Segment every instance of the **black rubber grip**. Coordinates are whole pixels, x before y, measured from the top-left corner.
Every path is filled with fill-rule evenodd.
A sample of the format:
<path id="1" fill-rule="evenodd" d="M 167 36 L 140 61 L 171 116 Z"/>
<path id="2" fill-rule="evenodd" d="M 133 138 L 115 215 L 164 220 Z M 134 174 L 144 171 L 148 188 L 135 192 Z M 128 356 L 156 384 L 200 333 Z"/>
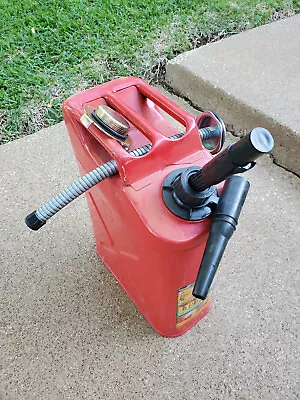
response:
<path id="1" fill-rule="evenodd" d="M 255 160 L 260 156 L 271 151 L 274 145 L 274 141 L 272 135 L 266 129 L 262 128 L 255 128 L 250 133 L 234 144 L 230 147 L 229 152 L 231 161 L 236 165 L 241 166 L 245 165 Z"/>
<path id="2" fill-rule="evenodd" d="M 201 191 L 219 183 L 231 176 L 237 173 L 241 173 L 251 168 L 255 164 L 254 162 L 258 157 L 271 151 L 274 145 L 274 141 L 272 136 L 265 128 L 256 128 L 251 132 L 237 142 L 229 146 L 218 154 L 213 159 L 203 166 L 202 170 L 189 177 L 189 183 L 194 190 Z"/>
<path id="3" fill-rule="evenodd" d="M 36 215 L 36 210 L 30 214 L 25 218 L 25 222 L 27 226 L 31 229 L 35 231 L 40 229 L 42 226 L 46 224 L 46 221 L 41 221 Z"/>

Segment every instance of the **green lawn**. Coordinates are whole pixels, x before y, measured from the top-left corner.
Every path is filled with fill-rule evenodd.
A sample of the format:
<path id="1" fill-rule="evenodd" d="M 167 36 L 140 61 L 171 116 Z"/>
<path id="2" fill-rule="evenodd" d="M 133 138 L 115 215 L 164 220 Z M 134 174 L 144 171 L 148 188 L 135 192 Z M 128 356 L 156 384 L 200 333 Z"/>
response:
<path id="1" fill-rule="evenodd" d="M 75 92 L 119 76 L 136 75 L 152 79 L 163 72 L 165 61 L 177 54 L 212 40 L 220 38 L 299 12 L 299 1 L 277 1 L 173 0 L 47 0 L 0 0 L 0 26 L 1 30 L 0 47 L 0 143 L 6 142 L 62 120 L 61 105 L 64 99 Z"/>

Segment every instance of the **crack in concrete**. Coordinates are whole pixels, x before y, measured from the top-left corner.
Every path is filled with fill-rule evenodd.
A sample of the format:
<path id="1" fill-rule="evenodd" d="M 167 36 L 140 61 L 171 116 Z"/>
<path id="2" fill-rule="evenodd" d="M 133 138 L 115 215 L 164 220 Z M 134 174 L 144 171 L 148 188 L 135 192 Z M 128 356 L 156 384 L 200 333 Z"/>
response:
<path id="1" fill-rule="evenodd" d="M 179 92 L 168 85 L 166 81 L 162 81 L 164 82 L 160 82 L 160 85 L 166 90 L 170 93 L 184 100 L 185 102 L 196 110 L 203 112 L 204 111 L 206 111 L 202 108 L 193 103 L 190 99 L 183 95 Z M 273 163 L 274 164 L 280 168 L 292 174 L 298 178 L 300 178 L 300 175 L 284 166 L 280 164 L 272 153 L 269 154 L 269 155 Z M 226 131 L 231 133 L 234 137 L 240 138 L 244 135 L 239 132 L 238 134 L 234 129 L 233 126 L 225 123 L 226 129 Z"/>
<path id="2" fill-rule="evenodd" d="M 269 154 L 270 157 L 273 163 L 280 168 L 281 168 L 297 177 L 298 178 L 300 178 L 300 175 L 293 171 L 282 165 L 278 162 L 273 154 Z"/>

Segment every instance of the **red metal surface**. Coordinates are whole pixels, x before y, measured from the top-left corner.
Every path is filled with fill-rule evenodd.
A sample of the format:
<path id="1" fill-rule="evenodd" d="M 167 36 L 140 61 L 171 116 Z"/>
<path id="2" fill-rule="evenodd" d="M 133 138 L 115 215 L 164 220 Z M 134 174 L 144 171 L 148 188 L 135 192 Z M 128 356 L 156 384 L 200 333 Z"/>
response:
<path id="1" fill-rule="evenodd" d="M 192 116 L 139 78 L 122 78 L 74 95 L 66 101 L 63 108 L 64 117 L 80 170 L 84 174 L 112 158 L 117 162 L 119 174 L 102 182 L 90 190 L 87 196 L 96 242 L 97 252 L 101 258 L 145 317 L 156 331 L 164 336 L 173 337 L 181 335 L 190 328 L 208 312 L 211 306 L 210 298 L 204 303 L 181 324 L 177 322 L 178 290 L 194 282 L 197 274 L 204 250 L 209 229 L 209 219 L 199 222 L 187 222 L 175 216 L 165 207 L 161 195 L 161 187 L 164 179 L 172 170 L 189 165 L 203 165 L 211 159 L 211 155 L 202 146 L 195 120 Z M 132 156 L 118 143 L 101 132 L 92 125 L 87 129 L 79 122 L 86 105 L 96 106 L 105 103 L 111 106 L 123 115 L 130 124 L 129 136 L 133 142 L 132 150 L 152 141 L 152 150 L 140 158 Z M 178 140 L 172 140 L 167 137 L 179 132 L 160 110 L 162 110 L 186 127 L 186 134 Z"/>

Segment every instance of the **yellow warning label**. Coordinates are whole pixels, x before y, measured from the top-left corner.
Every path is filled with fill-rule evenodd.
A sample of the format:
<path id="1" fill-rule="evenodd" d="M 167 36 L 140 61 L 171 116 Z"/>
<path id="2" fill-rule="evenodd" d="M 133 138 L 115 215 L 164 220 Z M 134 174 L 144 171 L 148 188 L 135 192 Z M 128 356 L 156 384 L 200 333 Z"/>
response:
<path id="1" fill-rule="evenodd" d="M 208 300 L 208 297 L 205 301 L 195 298 L 192 294 L 194 283 L 189 285 L 179 289 L 178 292 L 177 322 L 176 325 L 178 327 L 183 325 L 186 322 L 197 315 L 201 311 Z"/>
<path id="2" fill-rule="evenodd" d="M 191 319 L 196 318 L 203 310 L 205 313 L 205 308 L 208 302 L 218 274 L 219 272 L 219 266 L 214 278 L 209 290 L 207 298 L 204 301 L 194 297 L 192 293 L 195 282 L 188 285 L 179 289 L 178 290 L 177 315 L 177 319 L 176 326 L 179 327 L 191 321 Z"/>

